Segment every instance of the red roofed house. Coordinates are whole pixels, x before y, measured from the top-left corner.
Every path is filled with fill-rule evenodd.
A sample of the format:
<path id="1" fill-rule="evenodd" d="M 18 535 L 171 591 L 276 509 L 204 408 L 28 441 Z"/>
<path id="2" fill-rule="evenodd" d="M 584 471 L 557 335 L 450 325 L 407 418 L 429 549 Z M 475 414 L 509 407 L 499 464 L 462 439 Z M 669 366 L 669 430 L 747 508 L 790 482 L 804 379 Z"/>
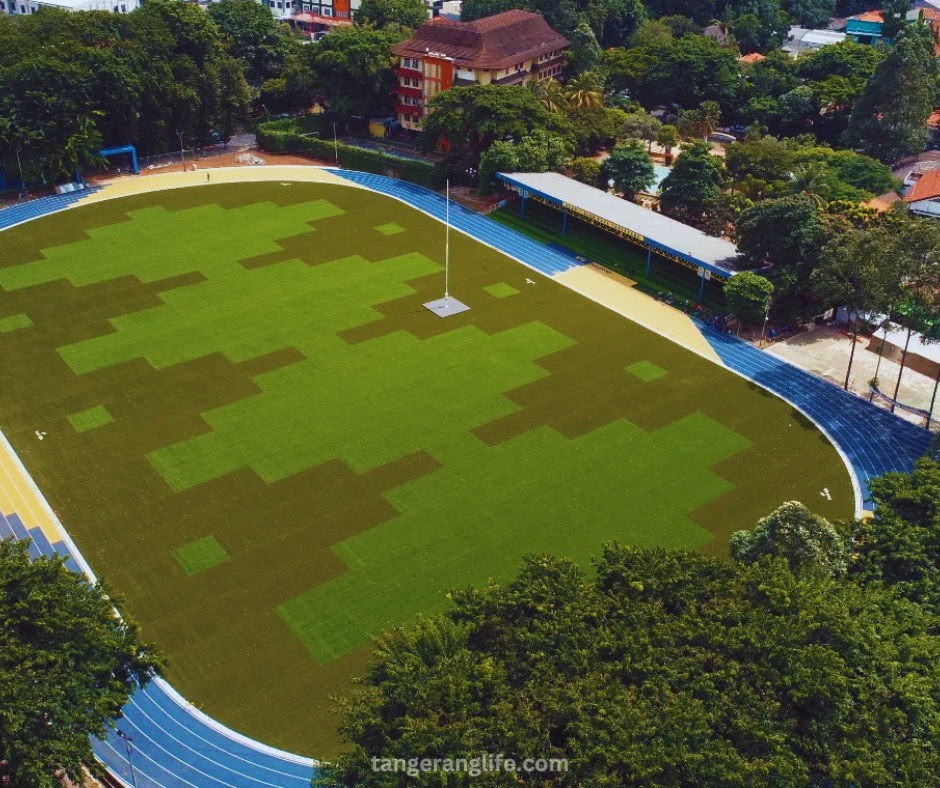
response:
<path id="1" fill-rule="evenodd" d="M 756 52 L 754 52 L 747 55 L 740 57 L 739 61 L 743 63 L 756 63 L 765 60 L 765 56 Z"/>
<path id="2" fill-rule="evenodd" d="M 910 211 L 915 214 L 936 218 L 940 218 L 940 169 L 924 172 L 907 191 L 904 197 Z"/>
<path id="3" fill-rule="evenodd" d="M 542 80 L 560 74 L 569 40 L 554 31 L 539 14 L 520 10 L 513 10 L 471 22 L 465 22 L 436 18 L 418 28 L 414 37 L 395 46 L 392 52 L 400 58 L 398 71 L 399 83 L 395 90 L 398 100 L 396 111 L 404 128 L 418 130 L 429 100 L 438 93 L 454 86 L 481 84 L 516 85 L 530 75 Z"/>

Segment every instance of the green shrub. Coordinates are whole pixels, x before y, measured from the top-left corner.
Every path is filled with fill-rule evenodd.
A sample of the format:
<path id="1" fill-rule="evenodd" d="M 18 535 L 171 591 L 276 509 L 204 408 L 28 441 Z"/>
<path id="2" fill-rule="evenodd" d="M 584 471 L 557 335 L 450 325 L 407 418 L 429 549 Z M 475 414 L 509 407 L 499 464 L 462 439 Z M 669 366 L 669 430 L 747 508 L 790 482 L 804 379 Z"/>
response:
<path id="1" fill-rule="evenodd" d="M 328 162 L 337 162 L 343 168 L 390 176 L 433 189 L 439 189 L 443 184 L 445 175 L 441 166 L 427 162 L 393 156 L 383 152 L 364 149 L 342 143 L 334 144 L 330 126 L 315 115 L 302 118 L 289 118 L 266 122 L 259 125 L 256 134 L 259 147 L 269 152 L 306 154 Z M 313 136 L 317 131 L 321 136 Z"/>

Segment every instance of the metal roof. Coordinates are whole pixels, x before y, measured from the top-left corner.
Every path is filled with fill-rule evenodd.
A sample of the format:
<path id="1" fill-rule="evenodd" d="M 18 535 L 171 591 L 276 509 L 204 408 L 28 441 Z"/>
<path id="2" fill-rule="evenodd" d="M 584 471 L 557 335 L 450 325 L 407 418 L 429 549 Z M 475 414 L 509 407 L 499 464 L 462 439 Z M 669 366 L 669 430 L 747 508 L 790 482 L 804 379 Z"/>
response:
<path id="1" fill-rule="evenodd" d="M 614 225 L 641 236 L 648 245 L 679 257 L 696 266 L 701 266 L 725 279 L 737 272 L 737 248 L 732 242 L 710 236 L 695 228 L 557 173 L 498 173 L 498 178 L 560 207 L 567 205 L 594 215 Z"/>

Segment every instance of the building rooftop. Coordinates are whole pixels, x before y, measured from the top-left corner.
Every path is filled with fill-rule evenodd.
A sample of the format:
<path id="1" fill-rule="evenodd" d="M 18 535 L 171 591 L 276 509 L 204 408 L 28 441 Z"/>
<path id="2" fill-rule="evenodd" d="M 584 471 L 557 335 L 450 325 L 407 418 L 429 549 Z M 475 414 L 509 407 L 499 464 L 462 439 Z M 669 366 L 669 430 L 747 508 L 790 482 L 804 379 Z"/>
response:
<path id="1" fill-rule="evenodd" d="M 487 69 L 503 69 L 533 58 L 567 47 L 571 42 L 551 28 L 540 14 L 519 10 L 512 10 L 471 22 L 463 22 L 442 18 L 433 19 L 419 27 L 413 38 L 393 46 L 394 55 L 420 58 L 433 54 L 452 59 L 457 67 Z"/>
<path id="2" fill-rule="evenodd" d="M 754 63 L 759 62 L 765 59 L 765 56 L 757 52 L 754 52 L 739 58 L 739 61 L 745 63 Z"/>
<path id="3" fill-rule="evenodd" d="M 904 197 L 905 201 L 909 203 L 931 198 L 940 197 L 940 169 L 935 169 L 924 173 L 918 178 L 906 193 Z"/>
<path id="4" fill-rule="evenodd" d="M 784 51 L 795 53 L 805 50 L 817 49 L 823 46 L 840 43 L 846 39 L 846 33 L 832 30 L 812 29 L 797 27 L 790 27 L 788 38 L 781 47 Z"/>
<path id="5" fill-rule="evenodd" d="M 710 236 L 697 229 L 608 193 L 557 173 L 498 173 L 501 179 L 532 194 L 536 195 L 559 207 L 568 206 L 579 209 L 641 237 L 648 244 L 681 258 L 691 265 L 700 266 L 726 279 L 738 271 L 736 246 L 732 242 Z"/>

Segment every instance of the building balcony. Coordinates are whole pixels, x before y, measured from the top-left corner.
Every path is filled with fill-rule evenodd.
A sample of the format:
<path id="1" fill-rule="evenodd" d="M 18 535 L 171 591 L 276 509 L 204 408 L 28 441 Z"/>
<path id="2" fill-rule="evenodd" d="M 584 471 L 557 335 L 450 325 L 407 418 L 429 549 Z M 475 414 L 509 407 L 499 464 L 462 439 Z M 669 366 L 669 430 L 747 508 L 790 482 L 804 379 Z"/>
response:
<path id="1" fill-rule="evenodd" d="M 423 74 L 419 69 L 406 68 L 399 66 L 396 71 L 397 75 L 400 77 L 423 79 Z"/>
<path id="2" fill-rule="evenodd" d="M 420 118 L 424 113 L 422 107 L 418 106 L 399 103 L 395 108 L 394 112 L 412 115 Z"/>
<path id="3" fill-rule="evenodd" d="M 564 54 L 541 63 L 533 64 L 533 75 L 548 69 L 564 63 L 566 59 Z"/>
<path id="4" fill-rule="evenodd" d="M 423 99 L 423 92 L 421 88 L 409 87 L 411 86 L 398 85 L 394 92 L 399 96 L 407 96 L 416 99 Z"/>

